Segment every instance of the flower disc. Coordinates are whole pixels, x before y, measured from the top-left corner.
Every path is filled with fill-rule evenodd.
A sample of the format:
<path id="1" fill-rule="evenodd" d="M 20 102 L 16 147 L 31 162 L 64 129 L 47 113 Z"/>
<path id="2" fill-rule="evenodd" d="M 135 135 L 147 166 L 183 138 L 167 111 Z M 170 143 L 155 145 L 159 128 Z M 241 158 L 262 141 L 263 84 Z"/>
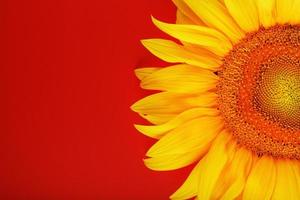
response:
<path id="1" fill-rule="evenodd" d="M 278 25 L 267 29 L 261 28 L 256 32 L 248 34 L 245 38 L 235 45 L 228 55 L 224 57 L 224 62 L 219 72 L 220 80 L 217 89 L 219 105 L 219 109 L 225 120 L 226 127 L 232 132 L 239 144 L 243 145 L 260 155 L 265 154 L 279 157 L 296 159 L 300 159 L 300 54 L 300 27 L 289 25 Z"/>

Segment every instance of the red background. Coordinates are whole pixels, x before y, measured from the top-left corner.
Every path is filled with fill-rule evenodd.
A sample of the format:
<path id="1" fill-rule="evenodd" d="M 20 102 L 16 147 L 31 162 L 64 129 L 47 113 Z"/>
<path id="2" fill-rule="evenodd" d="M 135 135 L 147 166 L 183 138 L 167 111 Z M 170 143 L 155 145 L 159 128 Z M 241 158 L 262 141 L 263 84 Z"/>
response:
<path id="1" fill-rule="evenodd" d="M 139 116 L 128 109 L 131 104 L 147 93 L 138 88 L 138 82 L 133 74 L 134 67 L 163 65 L 140 45 L 139 39 L 165 36 L 150 23 L 150 14 L 166 21 L 173 21 L 175 17 L 175 8 L 170 0 L 138 0 L 116 1 L 88 0 L 83 1 L 69 0 L 29 0 L 25 1 L 3 0 L 0 3 L 0 38 L 2 51 L 0 57 L 1 126 L 0 139 L 0 199 L 34 200 L 47 199 L 105 199 L 156 200 L 165 199 L 180 186 L 188 173 L 188 169 L 171 172 L 154 172 L 144 167 L 142 159 L 146 151 L 154 141 L 138 133 L 133 127 L 132 123 L 145 123 Z"/>

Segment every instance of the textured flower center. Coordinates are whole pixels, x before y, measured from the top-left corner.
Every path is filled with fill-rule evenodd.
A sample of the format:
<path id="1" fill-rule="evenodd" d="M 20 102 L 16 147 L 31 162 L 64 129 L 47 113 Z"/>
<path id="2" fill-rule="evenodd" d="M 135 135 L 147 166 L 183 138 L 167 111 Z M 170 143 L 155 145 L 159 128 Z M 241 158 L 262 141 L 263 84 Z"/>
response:
<path id="1" fill-rule="evenodd" d="M 243 145 L 250 149 L 258 154 L 265 154 L 280 157 L 300 159 L 300 26 L 279 25 L 266 29 L 262 28 L 257 32 L 249 34 L 235 46 L 228 55 L 224 58 L 224 62 L 219 73 L 220 79 L 217 90 L 219 103 L 219 108 L 225 120 L 226 127 L 232 132 L 239 144 Z"/>

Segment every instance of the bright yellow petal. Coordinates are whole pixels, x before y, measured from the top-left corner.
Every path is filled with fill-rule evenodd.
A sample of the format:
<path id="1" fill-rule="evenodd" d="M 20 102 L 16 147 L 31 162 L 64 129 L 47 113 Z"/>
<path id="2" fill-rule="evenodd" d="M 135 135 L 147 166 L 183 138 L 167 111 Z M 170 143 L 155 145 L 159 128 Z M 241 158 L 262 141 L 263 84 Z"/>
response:
<path id="1" fill-rule="evenodd" d="M 153 124 L 158 125 L 163 124 L 169 121 L 177 116 L 179 114 L 150 114 L 152 115 L 148 114 L 145 114 L 139 113 L 140 116 L 148 121 Z"/>
<path id="2" fill-rule="evenodd" d="M 223 126 L 222 120 L 218 117 L 201 117 L 190 121 L 174 129 L 168 133 L 164 136 L 149 149 L 146 156 L 153 157 L 164 155 L 177 154 L 182 154 L 186 153 L 190 151 L 198 150 L 200 155 L 201 155 L 206 151 L 208 146 L 211 142 L 221 130 Z"/>
<path id="3" fill-rule="evenodd" d="M 227 190 L 222 196 L 221 200 L 236 199 L 243 191 L 246 181 L 246 179 L 249 173 L 252 161 L 252 153 L 248 150 L 243 148 L 237 147 L 239 148 L 236 153 L 231 163 L 229 168 L 224 170 L 225 176 L 227 175 L 228 178 L 226 182 L 228 185 Z"/>
<path id="4" fill-rule="evenodd" d="M 170 24 L 159 21 L 152 17 L 153 23 L 160 29 L 170 35 L 180 40 L 185 42 L 194 44 L 199 45 L 211 51 L 218 55 L 222 56 L 228 53 L 230 50 L 232 46 L 231 42 L 221 33 L 214 29 L 203 26 L 191 25 Z"/>
<path id="5" fill-rule="evenodd" d="M 175 66 L 167 67 L 160 70 L 156 71 L 150 75 L 144 78 L 141 83 L 141 87 L 145 89 L 157 90 L 173 92 L 186 93 L 196 92 L 199 93 L 207 91 L 215 88 L 218 80 L 218 76 L 208 70 L 200 69 L 202 68 L 186 65 L 177 65 Z"/>
<path id="6" fill-rule="evenodd" d="M 297 181 L 297 186 L 295 187 L 300 188 L 300 162 L 296 160 L 291 163 L 291 167 L 293 168 L 293 173 L 294 171 L 295 178 Z"/>
<path id="7" fill-rule="evenodd" d="M 186 4 L 183 0 L 172 0 L 173 2 L 181 13 L 191 20 L 193 23 L 194 24 L 203 25 L 203 23 L 200 19 Z"/>
<path id="8" fill-rule="evenodd" d="M 275 0 L 256 0 L 257 9 L 258 9 L 259 20 L 261 25 L 267 28 L 274 25 L 275 23 L 276 15 Z"/>
<path id="9" fill-rule="evenodd" d="M 288 160 L 280 159 L 276 161 L 277 171 L 277 178 L 272 198 L 274 200 L 282 200 L 286 199 L 291 200 L 299 200 L 300 196 L 300 189 L 298 185 L 292 165 L 292 161 Z"/>
<path id="10" fill-rule="evenodd" d="M 196 151 L 192 151 L 184 154 L 178 154 L 164 155 L 148 158 L 144 159 L 144 162 L 146 166 L 150 169 L 158 171 L 166 171 L 178 169 L 184 167 L 185 167 L 200 159 L 201 155 L 197 149 Z"/>
<path id="11" fill-rule="evenodd" d="M 183 14 L 183 12 L 181 10 L 177 9 L 176 14 L 176 24 L 195 24 L 190 18 Z"/>
<path id="12" fill-rule="evenodd" d="M 200 169 L 200 164 L 198 163 L 194 168 L 184 183 L 175 193 L 170 196 L 170 199 L 174 200 L 178 200 L 189 199 L 196 196 L 198 191 L 198 188 L 199 176 L 201 172 Z"/>
<path id="13" fill-rule="evenodd" d="M 270 200 L 272 195 L 276 180 L 276 169 L 275 164 L 273 158 L 267 156 L 263 156 L 257 161 L 249 175 L 245 186 L 243 196 L 243 200 Z"/>
<path id="14" fill-rule="evenodd" d="M 200 162 L 199 170 L 200 170 L 198 190 L 198 193 L 197 198 L 203 200 L 207 200 L 211 199 L 212 193 L 214 189 L 218 179 L 220 175 L 228 160 L 228 156 L 226 153 L 226 146 L 230 138 L 229 134 L 223 131 L 218 136 L 214 142 L 208 153 Z"/>
<path id="15" fill-rule="evenodd" d="M 171 120 L 166 123 L 159 125 L 150 126 L 136 125 L 135 126 L 140 132 L 150 137 L 155 138 L 159 138 L 169 131 L 179 126 L 184 123 L 199 117 L 206 116 L 216 116 L 220 113 L 217 109 L 211 108 L 195 108 L 186 111 L 180 114 Z"/>
<path id="16" fill-rule="evenodd" d="M 298 0 L 294 0 L 293 4 L 292 9 L 290 12 L 290 20 L 291 24 L 300 24 L 300 1 Z"/>
<path id="17" fill-rule="evenodd" d="M 219 30 L 229 37 L 234 43 L 236 43 L 244 36 L 243 32 L 229 15 L 226 10 L 226 9 L 223 4 L 216 0 L 185 0 L 185 1 L 189 6 L 201 19 L 203 21 L 208 25 Z"/>
<path id="18" fill-rule="evenodd" d="M 259 26 L 258 14 L 255 2 L 255 0 L 224 0 L 225 4 L 232 17 L 234 18 L 236 22 L 245 32 L 249 32 L 258 30 Z"/>
<path id="19" fill-rule="evenodd" d="M 177 113 L 178 114 L 188 109 L 199 107 L 210 107 L 216 104 L 217 95 L 213 93 L 193 94 L 183 94 L 167 92 L 163 92 L 155 94 L 146 97 L 140 100 L 130 107 L 131 109 L 136 112 L 144 114 L 173 114 Z"/>
<path id="20" fill-rule="evenodd" d="M 292 14 L 291 12 L 293 8 L 293 4 L 294 0 L 276 0 L 276 22 L 281 23 L 279 24 L 284 24 L 290 22 L 291 17 L 292 19 Z"/>
<path id="21" fill-rule="evenodd" d="M 152 67 L 148 67 L 146 68 L 141 68 L 135 69 L 135 74 L 139 80 L 141 80 L 146 77 L 153 73 L 154 72 L 162 68 Z"/>
<path id="22" fill-rule="evenodd" d="M 196 54 L 186 49 L 182 46 L 177 44 L 174 42 L 169 40 L 159 39 L 148 39 L 146 40 L 142 40 L 142 44 L 153 54 L 159 58 L 167 62 L 172 63 L 184 63 L 197 66 L 208 69 L 213 70 L 219 69 L 220 61 L 216 60 L 212 57 L 208 57 L 207 55 Z"/>
<path id="23" fill-rule="evenodd" d="M 228 158 L 226 164 L 223 169 L 216 183 L 213 191 L 210 198 L 213 199 L 220 199 L 222 196 L 226 191 L 230 185 L 229 181 L 233 180 L 232 175 L 230 172 L 229 174 L 230 170 L 231 163 L 236 153 L 237 149 L 238 149 L 236 144 L 235 141 L 231 140 L 227 145 L 226 152 L 225 152 L 228 156 Z"/>

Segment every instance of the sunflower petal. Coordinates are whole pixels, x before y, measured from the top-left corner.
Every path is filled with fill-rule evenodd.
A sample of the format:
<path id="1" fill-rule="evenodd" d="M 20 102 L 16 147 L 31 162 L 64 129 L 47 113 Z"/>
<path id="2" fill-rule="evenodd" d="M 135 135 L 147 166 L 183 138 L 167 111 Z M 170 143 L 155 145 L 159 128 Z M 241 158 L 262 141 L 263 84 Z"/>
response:
<path id="1" fill-rule="evenodd" d="M 179 114 L 150 114 L 152 115 L 148 114 L 145 114 L 139 113 L 140 116 L 148 121 L 153 124 L 158 125 L 163 124 L 169 121 L 177 116 Z"/>
<path id="2" fill-rule="evenodd" d="M 179 11 L 193 22 L 193 24 L 204 25 L 204 24 L 200 19 L 187 5 L 183 0 L 172 0 L 174 4 L 175 4 Z"/>
<path id="3" fill-rule="evenodd" d="M 257 161 L 252 170 L 248 178 L 244 189 L 243 198 L 245 200 L 258 200 L 256 199 L 265 200 L 269 200 L 271 197 L 274 188 L 276 177 L 276 169 L 275 164 L 273 158 L 267 156 L 263 156 Z"/>
<path id="4" fill-rule="evenodd" d="M 201 157 L 201 154 L 199 154 L 198 150 L 196 150 L 184 154 L 180 154 L 162 155 L 158 156 L 144 159 L 144 162 L 146 166 L 150 169 L 157 171 L 166 171 L 178 169 L 189 165 L 196 161 L 197 160 Z"/>
<path id="5" fill-rule="evenodd" d="M 300 165 L 299 161 L 293 161 L 291 165 L 292 169 L 293 167 L 294 176 L 295 174 L 295 179 L 297 180 L 297 184 L 296 187 L 299 188 L 300 188 Z"/>
<path id="6" fill-rule="evenodd" d="M 201 172 L 200 170 L 199 163 L 194 167 L 194 168 L 182 186 L 174 193 L 170 196 L 170 199 L 175 200 L 189 199 L 196 196 L 198 191 L 198 184 L 199 180 L 198 178 Z"/>
<path id="7" fill-rule="evenodd" d="M 211 71 L 202 69 L 197 67 L 186 65 L 177 65 L 175 66 L 167 67 L 160 70 L 156 71 L 150 75 L 144 78 L 141 83 L 141 87 L 145 89 L 157 90 L 173 92 L 180 92 L 184 93 L 197 92 L 204 92 L 209 90 L 215 88 L 217 83 L 218 77 L 213 73 Z"/>
<path id="8" fill-rule="evenodd" d="M 226 177 L 227 173 L 228 174 L 230 178 L 227 179 L 227 183 L 229 186 L 227 190 L 223 195 L 221 199 L 221 200 L 236 199 L 242 192 L 244 188 L 246 182 L 246 178 L 249 174 L 250 168 L 252 161 L 252 153 L 248 150 L 239 147 L 239 148 L 236 153 L 233 160 L 230 165 L 229 169 L 224 171 Z"/>
<path id="9" fill-rule="evenodd" d="M 202 200 L 207 200 L 211 199 L 212 193 L 214 189 L 218 179 L 222 171 L 228 160 L 228 156 L 226 153 L 226 145 L 230 139 L 230 138 L 229 134 L 223 131 L 224 132 L 220 133 L 214 142 L 208 153 L 200 162 L 199 167 L 201 172 L 199 176 L 198 194 L 197 197 Z"/>
<path id="10" fill-rule="evenodd" d="M 156 138 L 158 139 L 159 138 L 169 131 L 177 127 L 186 122 L 201 116 L 217 116 L 219 113 L 217 109 L 211 108 L 195 108 L 186 111 L 180 114 L 171 120 L 164 124 L 154 126 L 150 126 L 136 125 L 135 126 L 140 132 L 150 137 Z"/>
<path id="11" fill-rule="evenodd" d="M 290 12 L 290 20 L 291 24 L 300 24 L 300 2 L 299 0 L 295 0 L 293 3 L 292 10 Z"/>
<path id="12" fill-rule="evenodd" d="M 259 18 L 260 24 L 267 28 L 275 24 L 276 14 L 275 4 L 275 0 L 256 0 L 256 3 L 258 11 Z"/>
<path id="13" fill-rule="evenodd" d="M 276 164 L 277 168 L 277 178 L 272 198 L 274 200 L 281 200 L 285 199 L 292 200 L 298 200 L 300 196 L 300 189 L 298 185 L 297 180 L 294 173 L 291 161 L 290 160 L 286 160 L 280 159 L 281 160 L 277 160 Z"/>
<path id="14" fill-rule="evenodd" d="M 225 4 L 232 17 L 234 18 L 236 22 L 244 31 L 249 32 L 258 30 L 259 26 L 258 14 L 256 6 L 254 0 L 224 0 Z"/>
<path id="15" fill-rule="evenodd" d="M 185 0 L 185 1 L 188 5 L 200 18 L 200 19 L 208 25 L 212 27 L 217 29 L 222 32 L 226 35 L 235 43 L 244 36 L 244 35 L 243 31 L 239 28 L 230 16 L 226 13 L 226 9 L 223 4 L 216 0 Z"/>
<path id="16" fill-rule="evenodd" d="M 217 95 L 213 93 L 193 94 L 183 94 L 167 92 L 162 92 L 160 93 L 154 94 L 146 97 L 140 100 L 131 106 L 131 109 L 136 112 L 143 114 L 177 114 L 182 112 L 188 109 L 199 107 L 210 107 L 216 104 Z"/>
<path id="17" fill-rule="evenodd" d="M 186 123 L 174 129 L 164 136 L 149 149 L 146 156 L 152 157 L 164 155 L 177 154 L 183 154 L 190 151 L 198 149 L 200 154 L 206 151 L 209 144 L 216 136 L 221 130 L 223 125 L 221 119 L 218 117 L 200 117 L 202 118 L 197 118 Z"/>
<path id="18" fill-rule="evenodd" d="M 159 21 L 153 17 L 152 16 L 152 20 L 155 25 L 160 29 L 170 35 L 180 40 L 185 42 L 199 45 L 204 47 L 218 55 L 222 56 L 226 54 L 231 49 L 232 45 L 230 41 L 221 33 L 214 29 L 203 26 L 191 25 L 170 24 Z"/>
<path id="19" fill-rule="evenodd" d="M 176 24 L 194 24 L 194 22 L 184 14 L 183 13 L 183 12 L 178 9 L 177 8 L 176 15 Z"/>
<path id="20" fill-rule="evenodd" d="M 146 40 L 142 40 L 142 44 L 153 54 L 159 58 L 167 62 L 172 63 L 184 63 L 197 66 L 208 69 L 212 70 L 216 70 L 219 66 L 220 62 L 216 60 L 212 57 L 208 57 L 207 55 L 202 55 L 193 53 L 186 49 L 182 46 L 174 42 L 169 40 L 159 39 L 148 39 Z"/>
<path id="21" fill-rule="evenodd" d="M 161 68 L 153 67 L 148 67 L 146 68 L 141 68 L 135 69 L 135 72 L 134 70 L 136 77 L 140 80 L 141 80 L 148 76 L 156 71 L 157 71 Z"/>
<path id="22" fill-rule="evenodd" d="M 291 12 L 293 8 L 293 4 L 294 0 L 276 0 L 276 10 L 277 16 L 276 21 L 281 24 L 284 24 L 290 22 L 291 16 L 292 16 Z"/>

